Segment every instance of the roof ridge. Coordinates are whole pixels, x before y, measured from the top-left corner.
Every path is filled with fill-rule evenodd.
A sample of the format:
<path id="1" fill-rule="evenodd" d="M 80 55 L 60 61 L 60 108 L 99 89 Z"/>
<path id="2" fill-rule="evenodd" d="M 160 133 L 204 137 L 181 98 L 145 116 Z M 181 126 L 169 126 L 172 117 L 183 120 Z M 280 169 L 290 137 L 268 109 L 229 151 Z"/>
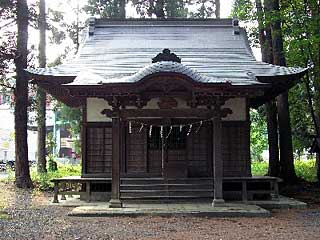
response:
<path id="1" fill-rule="evenodd" d="M 216 19 L 212 18 L 205 19 L 185 18 L 178 18 L 156 19 L 151 19 L 153 18 L 148 19 L 134 18 L 121 19 L 103 18 L 89 18 L 91 19 L 95 19 L 95 26 L 98 27 L 102 27 L 108 25 L 153 25 L 151 26 L 158 25 L 191 25 L 198 26 L 196 25 L 218 26 L 228 26 L 232 27 L 233 25 L 233 19 L 231 18 Z"/>

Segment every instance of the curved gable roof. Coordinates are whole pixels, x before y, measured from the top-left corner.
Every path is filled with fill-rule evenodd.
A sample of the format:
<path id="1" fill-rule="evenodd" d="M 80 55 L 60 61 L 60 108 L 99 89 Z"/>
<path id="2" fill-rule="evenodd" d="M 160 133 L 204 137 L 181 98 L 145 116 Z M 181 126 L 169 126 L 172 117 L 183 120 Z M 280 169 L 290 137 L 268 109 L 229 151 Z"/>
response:
<path id="1" fill-rule="evenodd" d="M 261 77 L 288 76 L 302 73 L 306 69 L 282 67 L 256 61 L 249 46 L 245 31 L 237 26 L 233 26 L 232 19 L 190 20 L 123 20 L 97 19 L 90 23 L 89 35 L 76 58 L 69 62 L 54 68 L 40 69 L 28 69 L 30 73 L 36 76 L 71 77 L 78 78 L 71 85 L 98 85 L 102 84 L 137 81 L 146 75 L 156 72 L 183 72 L 196 81 L 212 83 L 218 83 L 227 82 L 233 85 L 251 85 L 260 84 L 257 78 Z M 150 64 L 153 57 L 154 57 L 165 48 L 168 48 L 183 60 L 181 64 L 166 62 Z M 99 77 L 89 79 L 88 72 Z"/>

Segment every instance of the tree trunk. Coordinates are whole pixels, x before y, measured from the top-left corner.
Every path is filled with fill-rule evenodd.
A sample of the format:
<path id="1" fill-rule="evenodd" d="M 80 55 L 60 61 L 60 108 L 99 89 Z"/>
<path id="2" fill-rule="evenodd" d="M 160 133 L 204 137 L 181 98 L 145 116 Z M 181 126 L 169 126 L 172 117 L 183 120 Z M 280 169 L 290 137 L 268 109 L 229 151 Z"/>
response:
<path id="1" fill-rule="evenodd" d="M 288 97 L 288 93 L 286 92 L 277 97 L 278 121 L 279 125 L 280 145 L 280 161 L 281 171 L 280 173 L 285 182 L 290 183 L 296 182 L 297 178 L 294 167 L 293 151 L 292 142 L 292 136 L 290 122 L 289 108 Z"/>
<path id="2" fill-rule="evenodd" d="M 288 97 L 288 91 L 276 97 L 277 102 L 278 118 L 279 127 L 280 143 L 280 165 L 281 167 L 280 172 L 281 176 L 285 182 L 289 183 L 296 182 L 297 178 L 294 167 L 293 151 L 292 142 L 292 135 L 290 123 L 290 119 Z M 279 0 L 271 0 L 271 8 L 273 16 L 271 24 L 272 36 L 273 57 L 275 65 L 286 66 L 285 58 L 283 50 L 283 42 L 281 28 L 280 11 L 279 4 Z"/>
<path id="3" fill-rule="evenodd" d="M 280 172 L 279 153 L 278 141 L 277 120 L 277 109 L 274 100 L 272 100 L 265 104 L 266 113 L 267 121 L 268 143 L 269 149 L 269 161 L 268 176 L 279 176 Z M 271 32 L 269 23 L 265 23 L 265 15 L 261 1 L 262 0 L 256 0 L 256 6 L 258 18 L 259 38 L 260 43 L 261 47 L 262 59 L 263 62 L 272 63 L 273 61 Z"/>
<path id="4" fill-rule="evenodd" d="M 38 150 L 38 160 L 37 167 L 38 173 L 46 172 L 46 93 L 39 86 L 37 89 L 37 119 L 38 127 L 37 125 L 38 137 L 38 144 L 37 148 Z M 40 34 L 39 53 L 39 66 L 42 68 L 46 67 L 46 13 L 45 0 L 40 0 L 39 9 L 39 24 L 38 22 Z"/>
<path id="5" fill-rule="evenodd" d="M 220 19 L 220 0 L 215 0 L 215 15 L 217 19 Z"/>
<path id="6" fill-rule="evenodd" d="M 165 18 L 164 5 L 164 0 L 157 0 L 155 4 L 155 14 L 158 19 L 163 19 Z"/>
<path id="7" fill-rule="evenodd" d="M 126 17 L 126 8 L 125 10 L 126 4 L 126 0 L 119 0 L 119 18 L 121 19 L 125 19 Z"/>
<path id="8" fill-rule="evenodd" d="M 17 37 L 17 55 L 15 59 L 16 73 L 15 105 L 15 110 L 14 114 L 15 120 L 15 183 L 17 187 L 24 188 L 28 188 L 32 187 L 32 181 L 30 177 L 28 155 L 27 132 L 27 126 L 28 116 L 27 112 L 28 102 L 28 82 L 26 74 L 24 70 L 27 68 L 27 54 L 28 32 L 28 22 L 29 18 L 27 0 L 18 0 L 17 3 L 17 26 L 18 30 Z"/>
<path id="9" fill-rule="evenodd" d="M 280 176 L 280 171 L 279 152 L 278 141 L 277 120 L 277 109 L 276 105 L 274 101 L 271 101 L 265 104 L 266 108 L 267 124 L 268 137 L 269 153 L 269 162 L 268 175 L 277 177 Z"/>

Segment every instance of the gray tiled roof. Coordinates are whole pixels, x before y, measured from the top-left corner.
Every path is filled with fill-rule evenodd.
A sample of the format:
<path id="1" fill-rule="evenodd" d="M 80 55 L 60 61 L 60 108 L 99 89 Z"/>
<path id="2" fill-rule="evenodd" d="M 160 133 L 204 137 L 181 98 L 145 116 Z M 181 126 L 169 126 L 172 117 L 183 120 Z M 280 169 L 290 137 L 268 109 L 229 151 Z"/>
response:
<path id="1" fill-rule="evenodd" d="M 241 28 L 239 34 L 235 34 L 235 30 L 240 30 L 232 25 L 232 20 L 223 19 L 221 20 L 206 20 L 198 21 L 174 20 L 159 21 L 145 20 L 141 21 L 135 20 L 118 21 L 104 20 L 96 20 L 95 26 L 90 27 L 91 33 L 80 50 L 76 58 L 71 61 L 54 68 L 40 69 L 27 69 L 31 73 L 35 75 L 57 76 L 72 76 L 77 77 L 71 85 L 91 85 L 121 82 L 135 82 L 150 74 L 161 72 L 174 72 L 184 74 L 196 81 L 213 83 L 230 82 L 234 85 L 246 85 L 259 84 L 256 78 L 260 76 L 268 77 L 301 73 L 305 69 L 280 67 L 256 61 L 250 49 L 245 31 Z M 168 48 L 182 60 L 182 64 L 171 62 L 159 62 L 151 65 L 151 59 L 161 52 L 164 48 Z"/>

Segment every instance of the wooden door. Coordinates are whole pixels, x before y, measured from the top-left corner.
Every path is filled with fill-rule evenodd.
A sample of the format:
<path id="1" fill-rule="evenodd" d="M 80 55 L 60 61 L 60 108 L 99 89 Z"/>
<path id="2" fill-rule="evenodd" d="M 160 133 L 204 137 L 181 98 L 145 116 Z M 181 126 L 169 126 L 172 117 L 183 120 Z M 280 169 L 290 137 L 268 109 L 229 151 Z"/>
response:
<path id="1" fill-rule="evenodd" d="M 186 132 L 181 130 L 177 127 L 173 127 L 170 132 L 170 127 L 164 127 L 162 135 L 160 127 L 154 127 L 151 136 L 148 137 L 148 160 L 149 172 L 153 174 L 157 174 L 165 177 L 172 178 L 177 177 L 181 178 L 183 177 L 187 177 L 187 169 L 186 146 Z"/>
<path id="2" fill-rule="evenodd" d="M 212 176 L 212 126 L 209 124 L 203 124 L 203 126 L 197 131 L 192 132 L 188 138 L 187 143 L 188 173 L 189 177 L 207 177 Z"/>
<path id="3" fill-rule="evenodd" d="M 179 127 L 174 127 L 170 130 L 169 128 L 167 135 L 164 139 L 165 143 L 164 150 L 165 148 L 165 154 L 164 159 L 165 157 L 164 165 L 165 173 L 165 177 L 172 178 L 184 178 L 188 177 L 188 168 L 187 155 L 186 146 L 187 146 L 186 142 L 187 138 L 185 130 L 180 130 Z M 170 131 L 170 136 L 169 134 Z"/>
<path id="4" fill-rule="evenodd" d="M 127 128 L 126 133 L 126 150 L 125 173 L 130 176 L 137 176 L 137 177 L 146 175 L 148 171 L 147 156 L 147 130 L 148 129 L 144 128 L 140 130 L 140 127 L 132 127 L 132 131 L 130 134 Z"/>
<path id="5" fill-rule="evenodd" d="M 158 176 L 162 176 L 163 174 L 163 163 L 164 165 L 163 156 L 163 151 L 162 146 L 163 146 L 161 137 L 160 132 L 160 128 L 158 127 L 153 127 L 151 136 L 148 133 L 148 171 L 151 175 Z"/>

